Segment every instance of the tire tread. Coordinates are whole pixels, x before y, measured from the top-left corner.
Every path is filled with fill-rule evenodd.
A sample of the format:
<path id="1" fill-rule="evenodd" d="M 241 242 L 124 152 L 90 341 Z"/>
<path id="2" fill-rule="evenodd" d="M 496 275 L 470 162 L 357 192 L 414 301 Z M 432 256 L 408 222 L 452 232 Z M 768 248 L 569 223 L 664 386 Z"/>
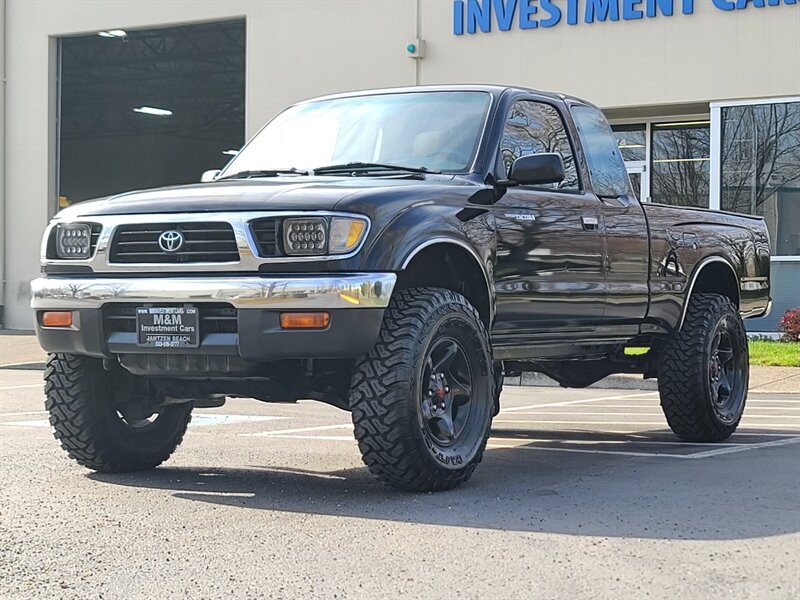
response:
<path id="1" fill-rule="evenodd" d="M 395 488 L 410 491 L 439 491 L 453 488 L 468 480 L 482 459 L 490 428 L 486 427 L 477 455 L 461 469 L 448 471 L 431 469 L 413 434 L 415 423 L 411 423 L 406 400 L 412 392 L 411 380 L 415 371 L 414 350 L 428 323 L 444 311 L 459 311 L 470 319 L 476 327 L 486 349 L 490 352 L 489 336 L 476 309 L 461 295 L 449 290 L 434 288 L 415 288 L 398 291 L 387 309 L 377 342 L 369 353 L 358 360 L 353 371 L 350 399 L 355 435 L 365 464 L 377 479 Z"/>
<path id="2" fill-rule="evenodd" d="M 98 369 L 103 368 L 97 360 L 77 355 L 60 354 L 49 354 L 44 375 L 45 383 L 45 407 L 49 414 L 49 421 L 53 429 L 54 436 L 70 458 L 86 468 L 102 472 L 125 472 L 150 469 L 167 460 L 181 442 L 191 419 L 191 410 L 187 411 L 179 422 L 168 451 L 145 459 L 135 459 L 117 450 L 101 432 L 102 423 L 93 406 L 94 387 Z"/>
<path id="3" fill-rule="evenodd" d="M 728 438 L 737 428 L 741 415 L 734 424 L 726 425 L 715 418 L 706 395 L 707 377 L 705 359 L 707 336 L 721 315 L 731 313 L 740 319 L 738 312 L 730 299 L 725 296 L 715 294 L 699 293 L 692 296 L 682 329 L 676 332 L 662 351 L 658 377 L 658 386 L 662 409 L 671 429 L 681 440 L 696 442 L 717 442 Z"/>

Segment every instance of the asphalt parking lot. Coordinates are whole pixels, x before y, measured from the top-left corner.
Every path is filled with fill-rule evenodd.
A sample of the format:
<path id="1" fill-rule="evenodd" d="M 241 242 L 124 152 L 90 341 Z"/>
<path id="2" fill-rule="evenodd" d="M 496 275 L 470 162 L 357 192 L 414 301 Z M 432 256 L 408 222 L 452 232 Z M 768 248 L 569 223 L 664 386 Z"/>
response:
<path id="1" fill-rule="evenodd" d="M 732 598 L 795 598 L 800 596 L 800 394 L 751 393 L 740 432 L 723 445 L 680 444 L 666 428 L 655 391 L 507 387 L 483 463 L 467 486 L 444 494 L 399 494 L 376 483 L 362 465 L 347 413 L 321 404 L 269 405 L 247 400 L 231 400 L 221 409 L 197 410 L 184 443 L 169 462 L 149 474 L 95 475 L 68 460 L 52 437 L 43 407 L 41 372 L 36 366 L 0 369 L 0 597 L 119 598 L 393 598 L 400 597 L 485 598 L 702 598 L 720 595 Z"/>

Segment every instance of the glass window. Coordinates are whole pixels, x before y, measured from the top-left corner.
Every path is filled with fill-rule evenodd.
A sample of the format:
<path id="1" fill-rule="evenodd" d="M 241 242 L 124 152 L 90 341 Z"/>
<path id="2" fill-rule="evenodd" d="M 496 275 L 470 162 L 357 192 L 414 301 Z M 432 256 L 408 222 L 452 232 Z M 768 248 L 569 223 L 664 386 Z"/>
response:
<path id="1" fill-rule="evenodd" d="M 565 178 L 562 182 L 551 185 L 555 189 L 567 189 L 574 190 L 579 188 L 579 183 L 575 160 L 568 136 L 558 111 L 553 106 L 543 103 L 531 101 L 519 101 L 513 105 L 506 123 L 501 143 L 501 156 L 506 173 L 509 173 L 514 160 L 522 156 L 543 153 L 556 153 L 561 156 L 564 164 Z"/>
<path id="2" fill-rule="evenodd" d="M 620 125 L 612 127 L 618 146 L 622 154 L 623 160 L 627 162 L 642 161 L 646 161 L 646 125 L 642 124 L 636 124 L 634 125 Z"/>
<path id="3" fill-rule="evenodd" d="M 705 207 L 709 206 L 710 129 L 708 120 L 699 122 L 654 124 L 652 135 L 652 170 L 651 193 L 652 201 L 666 204 Z"/>
<path id="4" fill-rule="evenodd" d="M 800 102 L 726 107 L 721 109 L 722 132 L 721 163 L 721 209 L 764 216 L 769 229 L 772 253 L 776 255 L 800 255 Z"/>
<path id="5" fill-rule="evenodd" d="M 412 92 L 347 97 L 299 104 L 286 110 L 269 123 L 237 156 L 224 171 L 225 176 L 248 170 L 265 170 L 283 168 L 313 169 L 329 165 L 356 162 L 376 162 L 454 172 L 467 171 L 473 162 L 492 97 L 486 92 Z"/>
<path id="6" fill-rule="evenodd" d="M 629 181 L 627 171 L 615 138 L 602 112 L 598 109 L 587 106 L 577 106 L 572 109 L 572 113 L 575 120 L 589 168 L 594 191 L 598 196 L 615 197 L 627 194 L 629 190 Z"/>

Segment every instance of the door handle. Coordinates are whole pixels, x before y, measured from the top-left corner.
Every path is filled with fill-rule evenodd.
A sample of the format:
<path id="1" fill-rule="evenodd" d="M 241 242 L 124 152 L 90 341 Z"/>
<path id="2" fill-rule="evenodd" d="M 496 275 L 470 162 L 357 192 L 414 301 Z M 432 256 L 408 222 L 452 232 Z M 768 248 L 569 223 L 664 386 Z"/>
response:
<path id="1" fill-rule="evenodd" d="M 584 216 L 582 219 L 583 228 L 588 231 L 595 230 L 599 230 L 599 222 L 598 218 L 594 217 L 590 217 Z"/>

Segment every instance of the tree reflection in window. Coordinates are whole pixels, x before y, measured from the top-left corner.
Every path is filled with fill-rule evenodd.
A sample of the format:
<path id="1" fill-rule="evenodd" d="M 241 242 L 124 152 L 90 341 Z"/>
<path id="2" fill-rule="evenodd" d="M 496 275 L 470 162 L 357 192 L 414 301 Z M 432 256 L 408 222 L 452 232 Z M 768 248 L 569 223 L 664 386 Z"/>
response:
<path id="1" fill-rule="evenodd" d="M 511 166 L 516 159 L 522 156 L 541 153 L 556 153 L 561 156 L 564 164 L 565 180 L 551 186 L 555 189 L 578 189 L 579 186 L 575 160 L 563 122 L 557 110 L 552 105 L 531 101 L 519 101 L 513 105 L 504 129 L 501 145 L 501 156 L 506 174 L 510 173 Z"/>
<path id="2" fill-rule="evenodd" d="M 769 229 L 773 253 L 780 255 L 800 255 L 800 102 L 786 102 L 770 104 L 726 107 L 722 109 L 721 188 L 721 209 L 764 216 Z"/>
<path id="3" fill-rule="evenodd" d="M 576 106 L 571 109 L 579 134 L 589 169 L 594 193 L 601 197 L 618 197 L 628 193 L 630 186 L 629 178 L 626 169 L 619 147 L 611 129 L 603 113 L 598 108 L 587 106 Z"/>
<path id="4" fill-rule="evenodd" d="M 652 201 L 666 204 L 705 207 L 709 207 L 710 129 L 706 121 L 690 125 L 680 125 L 658 124 L 654 125 L 652 137 Z"/>

